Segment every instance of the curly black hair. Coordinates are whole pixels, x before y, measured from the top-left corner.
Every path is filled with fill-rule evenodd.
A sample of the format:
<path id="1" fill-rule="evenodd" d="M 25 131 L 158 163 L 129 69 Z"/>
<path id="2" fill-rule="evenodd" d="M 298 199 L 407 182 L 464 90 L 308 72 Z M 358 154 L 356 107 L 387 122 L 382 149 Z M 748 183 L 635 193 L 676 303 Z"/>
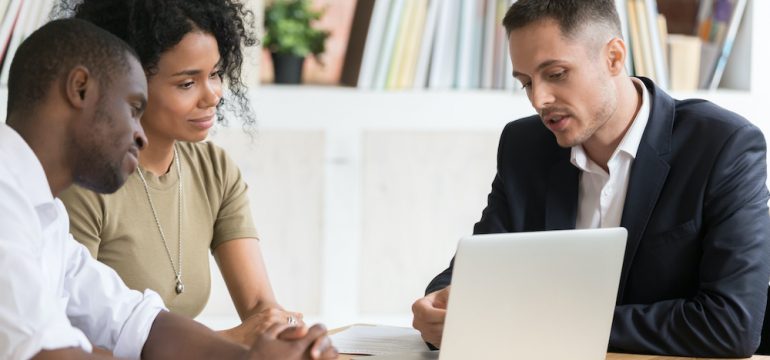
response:
<path id="1" fill-rule="evenodd" d="M 242 118 L 245 128 L 250 129 L 257 121 L 248 99 L 247 88 L 241 78 L 241 69 L 244 58 L 243 50 L 244 46 L 253 46 L 259 43 L 254 32 L 254 14 L 236 0 L 61 0 L 52 11 L 52 18 L 71 17 L 87 20 L 107 30 L 125 41 L 134 48 L 148 77 L 156 73 L 159 60 L 163 53 L 178 44 L 187 33 L 198 30 L 214 36 L 217 42 L 221 59 L 221 73 L 229 91 L 217 107 L 218 120 L 226 124 L 224 113 L 232 113 Z M 231 95 L 235 100 L 234 105 L 224 99 Z"/>

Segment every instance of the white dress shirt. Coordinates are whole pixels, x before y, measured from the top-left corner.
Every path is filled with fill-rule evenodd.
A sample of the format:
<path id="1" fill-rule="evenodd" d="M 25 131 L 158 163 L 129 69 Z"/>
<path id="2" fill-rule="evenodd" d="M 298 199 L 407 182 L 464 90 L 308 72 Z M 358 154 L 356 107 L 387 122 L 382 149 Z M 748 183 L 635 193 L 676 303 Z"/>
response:
<path id="1" fill-rule="evenodd" d="M 89 353 L 92 349 L 91 344 L 111 350 L 118 357 L 139 358 L 152 324 L 158 313 L 165 308 L 160 297 L 148 289 L 143 293 L 129 289 L 112 269 L 94 260 L 84 246 L 75 241 L 69 233 L 68 217 L 61 201 L 54 199 L 41 164 L 29 146 L 14 130 L 4 124 L 0 124 L 0 359 L 27 359 L 42 351 L 78 346 Z"/>
<path id="2" fill-rule="evenodd" d="M 640 108 L 630 127 L 609 160 L 607 165 L 609 172 L 606 171 L 588 157 L 581 144 L 571 148 L 571 163 L 581 170 L 579 183 L 578 208 L 576 223 L 576 229 L 619 227 L 621 219 L 626 196 L 630 172 L 650 114 L 650 107 L 649 92 L 641 81 L 632 77 L 635 87 L 642 92 L 642 100 Z"/>

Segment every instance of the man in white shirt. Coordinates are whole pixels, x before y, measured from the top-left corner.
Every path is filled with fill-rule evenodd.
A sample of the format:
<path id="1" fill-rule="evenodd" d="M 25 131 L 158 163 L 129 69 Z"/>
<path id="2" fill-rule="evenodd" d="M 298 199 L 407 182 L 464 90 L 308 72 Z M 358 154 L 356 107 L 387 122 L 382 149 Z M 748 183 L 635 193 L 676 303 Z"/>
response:
<path id="1" fill-rule="evenodd" d="M 87 22 L 68 18 L 48 23 L 23 42 L 16 53 L 10 69 L 7 125 L 0 123 L 0 359 L 81 359 L 102 357 L 91 353 L 92 345 L 110 350 L 115 356 L 127 358 L 149 358 L 328 359 L 337 357 L 322 326 L 315 326 L 309 329 L 275 325 L 248 349 L 222 339 L 211 330 L 189 319 L 167 312 L 160 297 L 150 289 L 142 293 L 128 289 L 112 269 L 94 260 L 85 248 L 70 237 L 67 213 L 56 195 L 74 182 L 101 192 L 115 192 L 136 168 L 138 151 L 147 142 L 139 122 L 146 103 L 147 85 L 143 71 L 133 50 L 116 37 Z"/>
<path id="2" fill-rule="evenodd" d="M 759 130 L 742 117 L 701 99 L 674 100 L 649 79 L 629 77 L 625 68 L 627 53 L 614 0 L 517 0 L 502 20 L 507 32 L 514 77 L 521 82 L 537 115 L 517 120 L 506 125 L 500 140 L 497 170 L 486 207 L 473 232 L 477 234 L 623 226 L 629 231 L 609 342 L 611 351 L 706 357 L 749 357 L 760 343 L 770 275 L 770 240 L 765 139 Z M 427 286 L 426 296 L 413 303 L 414 324 L 426 341 L 440 348 L 453 268 L 452 263 Z M 498 299 L 501 307 L 506 306 L 506 299 Z"/>

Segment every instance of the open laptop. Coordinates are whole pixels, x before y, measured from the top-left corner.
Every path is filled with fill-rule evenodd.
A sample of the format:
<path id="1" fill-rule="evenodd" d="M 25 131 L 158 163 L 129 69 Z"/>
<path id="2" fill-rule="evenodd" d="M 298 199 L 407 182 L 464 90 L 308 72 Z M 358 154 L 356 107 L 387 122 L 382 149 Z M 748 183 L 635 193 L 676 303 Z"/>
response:
<path id="1" fill-rule="evenodd" d="M 454 360 L 481 359 L 605 359 L 611 324 L 625 248 L 627 233 L 624 228 L 611 228 L 468 236 L 460 240 L 456 256 L 452 283 L 440 354 L 432 352 L 371 357 L 367 359 L 427 359 Z"/>

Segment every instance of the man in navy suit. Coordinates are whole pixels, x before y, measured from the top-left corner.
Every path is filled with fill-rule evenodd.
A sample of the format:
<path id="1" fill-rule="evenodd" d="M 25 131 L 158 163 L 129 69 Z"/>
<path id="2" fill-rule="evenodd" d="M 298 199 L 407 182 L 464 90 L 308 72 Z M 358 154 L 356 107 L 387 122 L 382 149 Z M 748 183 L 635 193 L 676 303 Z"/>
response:
<path id="1" fill-rule="evenodd" d="M 609 344 L 611 351 L 718 357 L 744 357 L 752 355 L 759 344 L 770 276 L 770 221 L 766 180 L 766 144 L 761 131 L 740 116 L 703 100 L 674 100 L 649 79 L 629 77 L 624 66 L 629 51 L 622 37 L 614 0 L 519 0 L 508 10 L 503 23 L 509 35 L 513 76 L 522 83 L 537 115 L 511 122 L 504 129 L 499 143 L 497 172 L 480 221 L 474 227 L 475 234 L 623 226 L 629 232 Z M 453 269 L 452 264 L 428 285 L 425 297 L 413 303 L 414 324 L 425 340 L 439 348 Z"/>

